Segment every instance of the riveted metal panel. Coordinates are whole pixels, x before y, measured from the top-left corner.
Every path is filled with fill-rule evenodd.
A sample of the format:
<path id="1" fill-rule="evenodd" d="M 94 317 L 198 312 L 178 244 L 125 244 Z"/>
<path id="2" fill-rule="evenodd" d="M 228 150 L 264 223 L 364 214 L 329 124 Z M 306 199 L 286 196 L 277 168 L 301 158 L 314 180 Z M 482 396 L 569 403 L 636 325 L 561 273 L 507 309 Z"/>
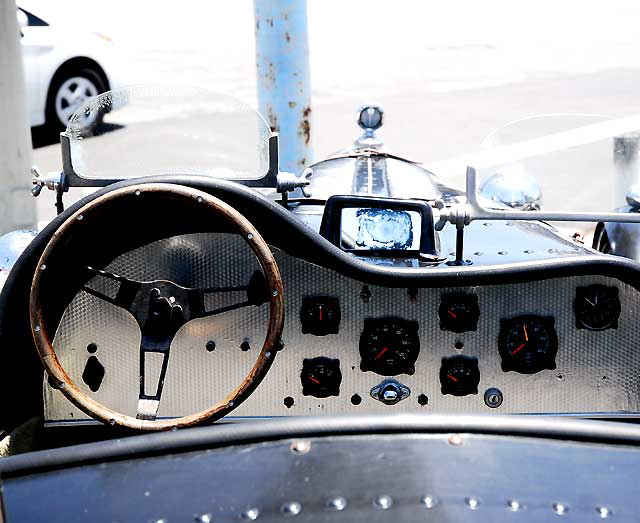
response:
<path id="1" fill-rule="evenodd" d="M 87 465 L 4 479 L 3 492 L 8 521 L 94 521 L 205 521 L 226 522 L 243 520 L 336 522 L 355 521 L 539 522 L 560 521 L 581 523 L 606 519 L 619 522 L 636 521 L 639 486 L 633 479 L 640 465 L 638 449 L 632 447 L 498 436 L 454 434 L 394 434 L 314 438 L 239 445 L 218 449 Z"/>

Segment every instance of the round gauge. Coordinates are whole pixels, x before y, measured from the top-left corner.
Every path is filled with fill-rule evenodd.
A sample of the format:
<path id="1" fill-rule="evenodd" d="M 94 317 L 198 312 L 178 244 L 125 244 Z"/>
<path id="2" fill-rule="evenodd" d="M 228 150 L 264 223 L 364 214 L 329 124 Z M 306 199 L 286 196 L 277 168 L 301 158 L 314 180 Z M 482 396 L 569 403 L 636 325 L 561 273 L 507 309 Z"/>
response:
<path id="1" fill-rule="evenodd" d="M 340 363 L 338 359 L 332 359 L 325 357 L 317 357 L 310 359 L 304 359 L 301 375 L 301 381 L 303 389 L 303 395 L 324 398 L 331 396 L 338 396 L 342 377 L 340 369 Z"/>
<path id="2" fill-rule="evenodd" d="M 337 334 L 339 331 L 339 326 L 341 319 L 341 315 L 340 306 L 338 298 L 323 296 L 315 297 L 303 297 L 300 313 L 300 320 L 303 334 L 312 334 L 318 336 L 323 336 L 329 334 Z"/>
<path id="3" fill-rule="evenodd" d="M 574 304 L 574 312 L 576 320 L 576 327 L 579 329 L 586 329 L 598 331 L 618 327 L 618 320 L 621 310 L 618 288 L 595 284 L 590 286 L 577 288 Z"/>
<path id="4" fill-rule="evenodd" d="M 464 356 L 455 356 L 447 358 L 443 358 L 440 373 L 441 390 L 442 394 L 450 394 L 456 396 L 464 396 L 478 393 L 478 385 L 480 380 L 480 376 L 477 359 Z"/>
<path id="5" fill-rule="evenodd" d="M 557 336 L 554 325 L 555 321 L 553 317 L 544 317 L 533 315 L 524 315 L 513 318 L 501 320 L 501 328 L 499 338 L 499 351 L 502 358 L 502 371 L 513 371 L 525 374 L 532 374 L 544 369 L 552 370 L 556 368 L 555 358 L 557 353 L 558 343 Z"/>
<path id="6" fill-rule="evenodd" d="M 478 296 L 474 294 L 453 293 L 455 294 L 446 294 L 442 296 L 440 305 L 438 311 L 441 329 L 457 333 L 476 330 L 480 313 L 478 303 Z"/>
<path id="7" fill-rule="evenodd" d="M 365 320 L 365 325 L 360 340 L 361 371 L 371 371 L 384 376 L 391 376 L 399 374 L 413 374 L 415 370 L 414 365 L 419 353 L 418 323 L 395 318 L 385 318 L 381 319 L 371 319 Z"/>

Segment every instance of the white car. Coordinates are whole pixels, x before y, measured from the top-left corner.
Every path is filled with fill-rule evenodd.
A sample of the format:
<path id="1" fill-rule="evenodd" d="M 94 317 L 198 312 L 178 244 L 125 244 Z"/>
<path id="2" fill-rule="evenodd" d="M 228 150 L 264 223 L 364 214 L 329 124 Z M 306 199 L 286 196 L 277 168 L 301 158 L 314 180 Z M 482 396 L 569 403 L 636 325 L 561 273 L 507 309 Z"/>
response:
<path id="1" fill-rule="evenodd" d="M 30 121 L 32 127 L 45 125 L 46 131 L 55 135 L 65 129 L 69 118 L 73 113 L 86 99 L 108 90 L 118 88 L 121 84 L 116 73 L 118 60 L 115 47 L 109 37 L 99 33 L 78 31 L 76 26 L 73 30 L 55 24 L 51 25 L 32 6 L 29 1 L 20 2 L 17 13 L 22 36 L 23 59 Z M 51 7 L 44 4 L 39 8 Z"/>

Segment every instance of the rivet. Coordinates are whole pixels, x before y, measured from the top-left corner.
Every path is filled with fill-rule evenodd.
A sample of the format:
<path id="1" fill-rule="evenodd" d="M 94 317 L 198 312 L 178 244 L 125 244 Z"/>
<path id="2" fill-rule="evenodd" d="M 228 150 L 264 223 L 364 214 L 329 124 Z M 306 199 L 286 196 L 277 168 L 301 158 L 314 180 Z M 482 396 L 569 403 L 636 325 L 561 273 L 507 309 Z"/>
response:
<path id="1" fill-rule="evenodd" d="M 250 520 L 252 521 L 257 519 L 259 515 L 259 511 L 257 508 L 253 507 L 243 511 L 240 515 L 241 519 Z"/>
<path id="2" fill-rule="evenodd" d="M 272 294 L 274 297 L 278 295 L 278 290 L 276 289 L 275 288 L 272 292 Z"/>
<path id="3" fill-rule="evenodd" d="M 213 520 L 212 516 L 209 512 L 204 514 L 198 515 L 194 515 L 194 520 L 198 523 L 211 523 Z"/>
<path id="4" fill-rule="evenodd" d="M 234 401 L 229 401 L 228 403 L 228 407 L 233 407 L 235 405 Z"/>
<path id="5" fill-rule="evenodd" d="M 198 196 L 196 200 L 197 200 L 198 203 L 202 203 L 203 199 L 202 197 Z"/>
<path id="6" fill-rule="evenodd" d="M 500 255 L 505 255 L 509 253 L 506 251 L 498 251 L 499 256 Z"/>
<path id="7" fill-rule="evenodd" d="M 39 325 L 35 325 L 34 327 L 34 331 L 37 332 L 41 331 L 40 330 L 40 326 Z"/>
<path id="8" fill-rule="evenodd" d="M 158 519 L 152 520 L 152 522 L 150 523 L 167 523 L 167 520 L 164 518 L 160 518 Z"/>
<path id="9" fill-rule="evenodd" d="M 81 214 L 77 216 L 77 219 L 78 221 L 82 221 L 83 219 L 83 215 Z"/>
<path id="10" fill-rule="evenodd" d="M 135 191 L 135 195 L 138 196 L 142 193 L 141 192 L 139 189 Z"/>
<path id="11" fill-rule="evenodd" d="M 281 508 L 281 512 L 285 514 L 285 515 L 294 516 L 298 515 L 301 512 L 302 508 L 301 504 L 297 502 L 289 502 L 284 504 Z"/>
<path id="12" fill-rule="evenodd" d="M 383 510 L 389 509 L 393 504 L 393 501 L 391 497 L 387 495 L 382 495 L 375 498 L 373 503 L 375 508 Z"/>
<path id="13" fill-rule="evenodd" d="M 554 512 L 558 515 L 564 515 L 570 510 L 567 506 L 560 503 L 555 503 L 552 505 Z"/>
<path id="14" fill-rule="evenodd" d="M 296 441 L 291 444 L 290 448 L 292 452 L 299 454 L 305 454 L 309 452 L 311 447 L 310 441 L 306 440 L 299 440 L 301 441 Z"/>
<path id="15" fill-rule="evenodd" d="M 250 233 L 247 235 L 247 239 L 250 240 L 254 239 L 253 238 L 253 234 L 251 233 Z"/>
<path id="16" fill-rule="evenodd" d="M 145 491 L 144 494 L 145 497 L 149 497 L 151 493 L 149 492 L 151 491 Z"/>
<path id="17" fill-rule="evenodd" d="M 449 437 L 448 441 L 449 443 L 450 444 L 454 446 L 461 446 L 463 443 L 463 438 L 458 434 L 453 434 Z"/>
<path id="18" fill-rule="evenodd" d="M 520 510 L 522 507 L 520 503 L 516 500 L 509 500 L 507 503 L 507 505 L 510 510 L 515 512 Z"/>
<path id="19" fill-rule="evenodd" d="M 561 382 L 565 381 L 565 377 L 564 374 L 560 373 L 558 373 L 556 377 L 558 381 L 562 381 Z"/>
<path id="20" fill-rule="evenodd" d="M 111 425 L 115 425 L 116 421 L 116 420 L 112 418 L 112 419 L 109 420 L 109 424 Z"/>
<path id="21" fill-rule="evenodd" d="M 425 507 L 429 509 L 435 507 L 437 503 L 437 498 L 430 496 L 424 496 L 421 500 L 421 502 Z"/>
<path id="22" fill-rule="evenodd" d="M 61 381 L 58 384 L 58 388 L 61 389 L 63 389 L 65 386 L 65 382 Z"/>
<path id="23" fill-rule="evenodd" d="M 345 509 L 347 505 L 347 502 L 345 498 L 341 497 L 338 497 L 330 499 L 327 502 L 327 506 L 329 509 L 337 511 L 341 511 Z"/>
<path id="24" fill-rule="evenodd" d="M 476 498 L 469 497 L 465 499 L 465 502 L 469 508 L 469 509 L 473 510 L 477 509 L 480 503 Z"/>
<path id="25" fill-rule="evenodd" d="M 41 270 L 45 270 L 46 269 L 46 265 L 44 264 L 43 263 L 40 267 Z"/>
<path id="26" fill-rule="evenodd" d="M 529 249 L 522 251 L 526 254 L 530 254 L 534 253 L 534 251 Z"/>
<path id="27" fill-rule="evenodd" d="M 480 251 L 477 251 L 473 253 L 475 254 L 473 255 L 478 256 L 482 256 L 484 253 Z"/>
<path id="28" fill-rule="evenodd" d="M 267 358 L 271 357 L 271 352 L 266 352 L 265 355 L 266 359 Z"/>
<path id="29" fill-rule="evenodd" d="M 596 510 L 600 517 L 600 518 L 605 519 L 609 517 L 611 513 L 611 510 L 606 507 L 602 506 L 598 507 L 596 507 Z"/>

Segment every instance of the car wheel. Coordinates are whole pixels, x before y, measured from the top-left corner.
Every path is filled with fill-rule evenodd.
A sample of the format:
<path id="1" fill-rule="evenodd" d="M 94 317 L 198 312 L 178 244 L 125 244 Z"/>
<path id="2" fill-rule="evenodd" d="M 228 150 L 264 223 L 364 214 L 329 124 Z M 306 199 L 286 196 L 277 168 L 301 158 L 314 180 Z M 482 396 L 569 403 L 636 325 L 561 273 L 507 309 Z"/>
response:
<path id="1" fill-rule="evenodd" d="M 98 95 L 107 89 L 100 75 L 91 69 L 84 69 L 77 71 L 69 71 L 62 74 L 56 74 L 50 86 L 46 110 L 46 124 L 49 129 L 56 134 L 66 129 L 69 119 L 76 110 L 88 99 Z M 99 121 L 100 117 L 97 113 L 87 117 L 82 126 L 87 129 L 94 127 Z"/>

